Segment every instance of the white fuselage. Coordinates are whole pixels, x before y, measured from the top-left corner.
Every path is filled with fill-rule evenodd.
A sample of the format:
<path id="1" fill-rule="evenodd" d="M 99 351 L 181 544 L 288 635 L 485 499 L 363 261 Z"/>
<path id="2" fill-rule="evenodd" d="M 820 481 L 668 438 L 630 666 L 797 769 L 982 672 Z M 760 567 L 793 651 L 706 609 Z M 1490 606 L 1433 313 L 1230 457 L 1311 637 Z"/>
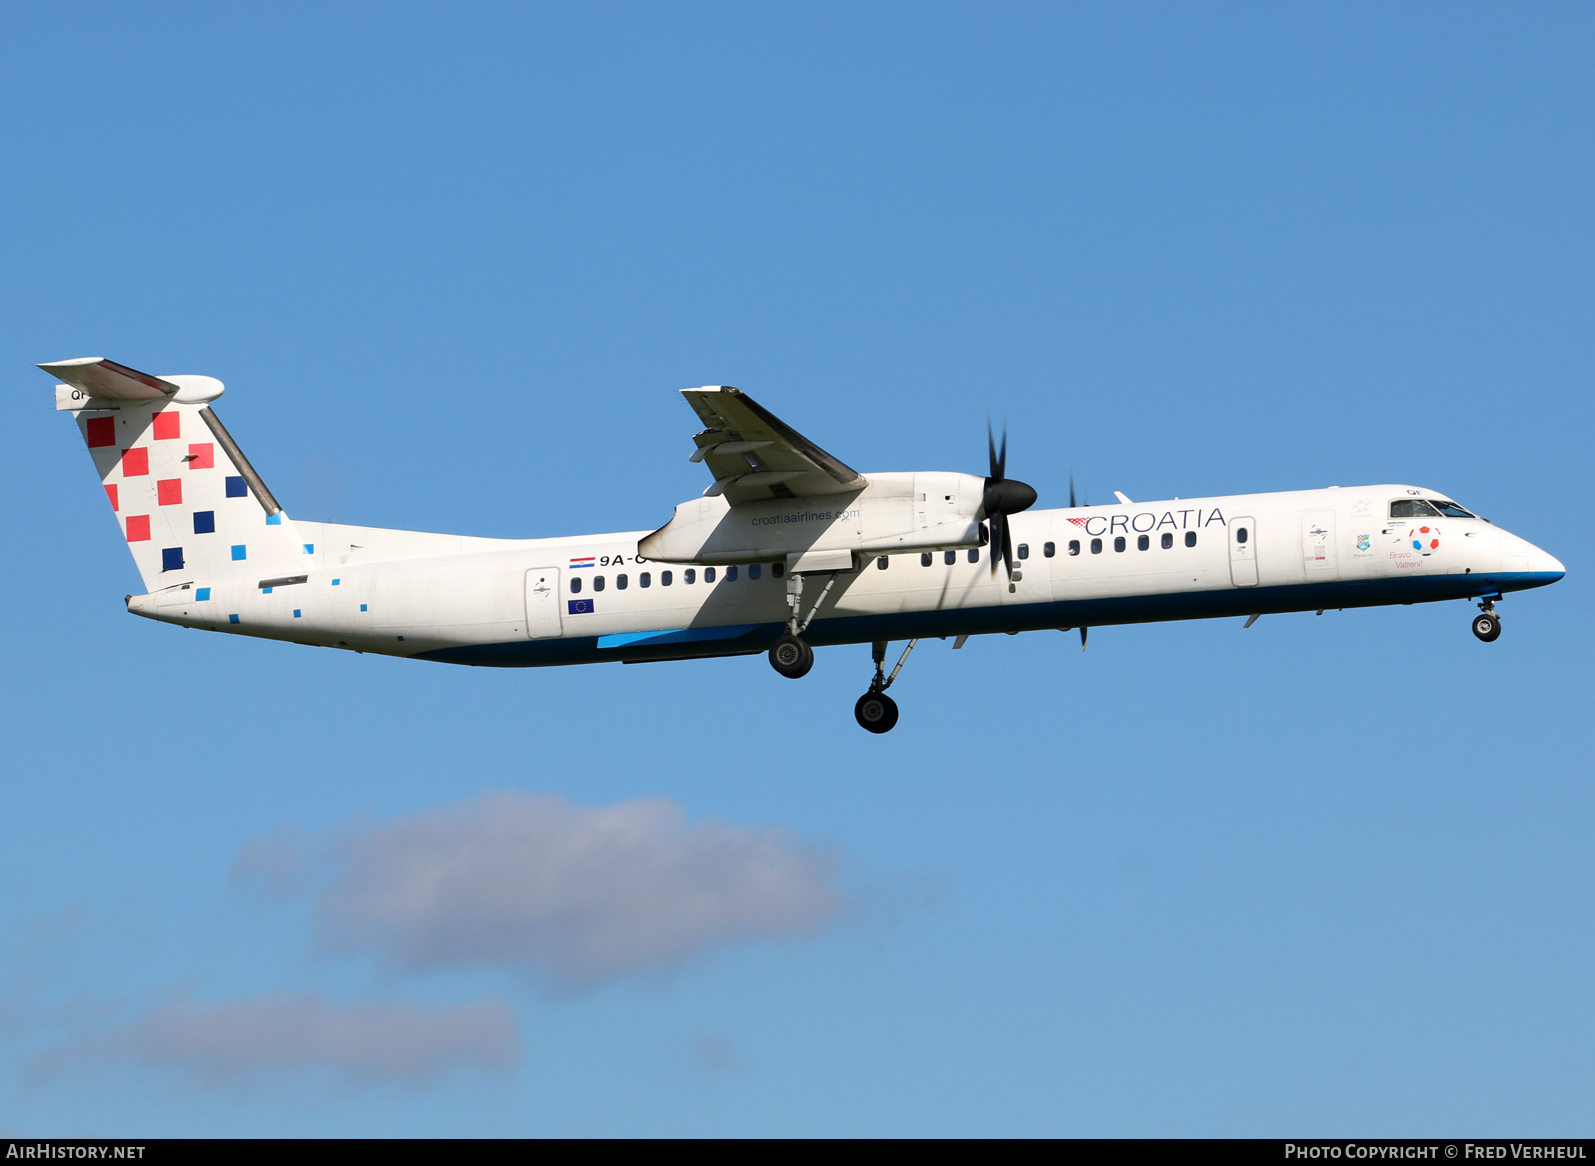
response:
<path id="1" fill-rule="evenodd" d="M 805 635 L 815 645 L 1483 597 L 1555 582 L 1564 569 L 1550 554 L 1479 518 L 1392 519 L 1392 503 L 1444 495 L 1400 484 L 1029 511 L 1010 519 L 1018 559 L 1013 579 L 990 566 L 990 548 L 911 550 L 855 558 L 859 569 L 839 572 Z M 498 540 L 296 522 L 306 552 L 302 565 L 271 580 L 194 581 L 127 601 L 136 614 L 191 627 L 447 662 L 515 666 L 726 655 L 763 651 L 781 631 L 789 614 L 784 564 L 778 556 L 762 562 L 663 562 L 638 556 L 648 530 L 534 540 Z M 829 574 L 808 574 L 802 601 L 805 611 L 820 595 Z M 933 513 L 919 516 L 918 525 L 944 520 Z"/>

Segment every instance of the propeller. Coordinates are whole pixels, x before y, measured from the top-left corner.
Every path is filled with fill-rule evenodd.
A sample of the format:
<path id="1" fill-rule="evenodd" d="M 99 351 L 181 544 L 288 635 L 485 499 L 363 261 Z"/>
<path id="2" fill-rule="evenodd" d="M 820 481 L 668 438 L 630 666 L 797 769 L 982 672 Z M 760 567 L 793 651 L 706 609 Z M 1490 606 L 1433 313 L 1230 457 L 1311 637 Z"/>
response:
<path id="1" fill-rule="evenodd" d="M 990 474 L 985 480 L 983 508 L 989 528 L 990 562 L 991 574 L 995 576 L 999 553 L 1011 581 L 1013 574 L 1013 553 L 1007 520 L 1009 516 L 1023 511 L 1033 505 L 1037 498 L 1036 492 L 1030 485 L 1005 477 L 1006 447 L 1006 424 L 1000 452 L 988 418 L 988 443 Z"/>

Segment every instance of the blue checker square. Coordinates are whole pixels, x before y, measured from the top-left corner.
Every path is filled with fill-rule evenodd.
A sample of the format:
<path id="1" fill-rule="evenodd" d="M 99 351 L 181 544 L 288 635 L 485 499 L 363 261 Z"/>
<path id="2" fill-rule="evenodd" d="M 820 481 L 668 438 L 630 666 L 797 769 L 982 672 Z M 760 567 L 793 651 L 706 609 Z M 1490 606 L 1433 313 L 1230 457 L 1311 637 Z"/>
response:
<path id="1" fill-rule="evenodd" d="M 263 594 L 270 594 L 274 591 L 272 587 L 265 587 L 261 589 Z"/>
<path id="2" fill-rule="evenodd" d="M 292 614 L 294 619 L 301 618 L 301 609 L 294 609 Z"/>
<path id="3" fill-rule="evenodd" d="M 214 511 L 196 511 L 193 515 L 193 528 L 195 534 L 206 534 L 215 532 L 215 520 Z"/>
<path id="4" fill-rule="evenodd" d="M 304 553 L 309 554 L 314 554 L 314 544 L 303 544 Z"/>
<path id="5" fill-rule="evenodd" d="M 231 559 L 234 561 L 241 561 L 246 560 L 246 545 L 233 545 L 231 548 Z"/>
<path id="6" fill-rule="evenodd" d="M 199 601 L 209 601 L 211 594 L 211 588 L 207 587 L 201 587 L 196 590 L 196 599 Z"/>
<path id="7" fill-rule="evenodd" d="M 246 497 L 248 493 L 246 484 L 242 476 L 228 476 L 225 480 L 225 492 L 227 497 Z"/>
<path id="8" fill-rule="evenodd" d="M 364 612 L 368 611 L 367 604 L 362 603 L 360 606 L 360 611 Z"/>
<path id="9" fill-rule="evenodd" d="M 162 571 L 182 570 L 184 563 L 183 548 L 163 548 L 162 553 Z"/>
<path id="10" fill-rule="evenodd" d="M 334 578 L 331 582 L 331 586 L 337 586 L 341 584 L 341 578 Z"/>
<path id="11" fill-rule="evenodd" d="M 237 624 L 240 622 L 240 618 L 238 614 L 230 614 L 228 618 L 230 624 Z"/>
<path id="12" fill-rule="evenodd" d="M 583 614 L 590 614 L 594 612 L 593 599 L 573 599 L 568 601 L 568 614 L 572 615 Z"/>
<path id="13" fill-rule="evenodd" d="M 280 511 L 267 517 L 266 522 L 267 525 L 280 525 L 282 520 L 282 512 Z"/>

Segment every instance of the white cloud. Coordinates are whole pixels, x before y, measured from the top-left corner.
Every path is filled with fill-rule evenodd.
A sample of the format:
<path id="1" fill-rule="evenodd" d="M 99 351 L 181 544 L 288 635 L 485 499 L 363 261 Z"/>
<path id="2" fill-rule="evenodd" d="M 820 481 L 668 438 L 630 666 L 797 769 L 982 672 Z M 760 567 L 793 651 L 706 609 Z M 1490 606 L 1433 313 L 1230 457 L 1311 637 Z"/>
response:
<path id="1" fill-rule="evenodd" d="M 181 1000 L 164 1003 L 118 1034 L 47 1053 L 34 1062 L 32 1076 L 42 1080 L 73 1064 L 127 1061 L 151 1067 L 174 1069 L 206 1085 L 241 1083 L 277 1071 L 329 1070 L 353 1086 L 426 1081 L 458 1066 L 503 1073 L 513 1070 L 520 1058 L 515 1016 L 507 1005 L 488 999 L 456 1006 L 425 1006 L 402 1002 L 337 1004 L 311 993 L 298 995 L 274 994 L 216 1002 Z"/>
<path id="2" fill-rule="evenodd" d="M 323 941 L 332 947 L 373 947 L 413 970 L 490 965 L 508 966 L 568 985 L 590 984 L 625 974 L 668 967 L 714 947 L 745 939 L 785 937 L 815 932 L 839 912 L 834 855 L 805 844 L 786 831 L 710 822 L 688 827 L 684 810 L 665 800 L 640 800 L 597 809 L 576 807 L 557 796 L 491 791 L 462 803 L 377 826 L 341 844 L 340 869 L 319 903 Z"/>

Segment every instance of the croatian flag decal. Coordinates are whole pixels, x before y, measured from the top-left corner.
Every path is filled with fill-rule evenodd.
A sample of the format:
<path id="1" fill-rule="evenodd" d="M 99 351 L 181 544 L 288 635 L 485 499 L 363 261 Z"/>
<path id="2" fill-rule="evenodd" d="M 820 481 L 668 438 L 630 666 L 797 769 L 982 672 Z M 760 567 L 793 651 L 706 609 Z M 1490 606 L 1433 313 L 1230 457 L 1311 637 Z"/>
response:
<path id="1" fill-rule="evenodd" d="M 572 615 L 583 614 L 590 614 L 594 612 L 593 600 L 589 598 L 568 600 L 568 614 Z"/>
<path id="2" fill-rule="evenodd" d="M 569 562 L 572 569 L 583 568 L 590 568 L 595 566 L 595 558 L 591 556 L 580 558 L 571 558 Z"/>

